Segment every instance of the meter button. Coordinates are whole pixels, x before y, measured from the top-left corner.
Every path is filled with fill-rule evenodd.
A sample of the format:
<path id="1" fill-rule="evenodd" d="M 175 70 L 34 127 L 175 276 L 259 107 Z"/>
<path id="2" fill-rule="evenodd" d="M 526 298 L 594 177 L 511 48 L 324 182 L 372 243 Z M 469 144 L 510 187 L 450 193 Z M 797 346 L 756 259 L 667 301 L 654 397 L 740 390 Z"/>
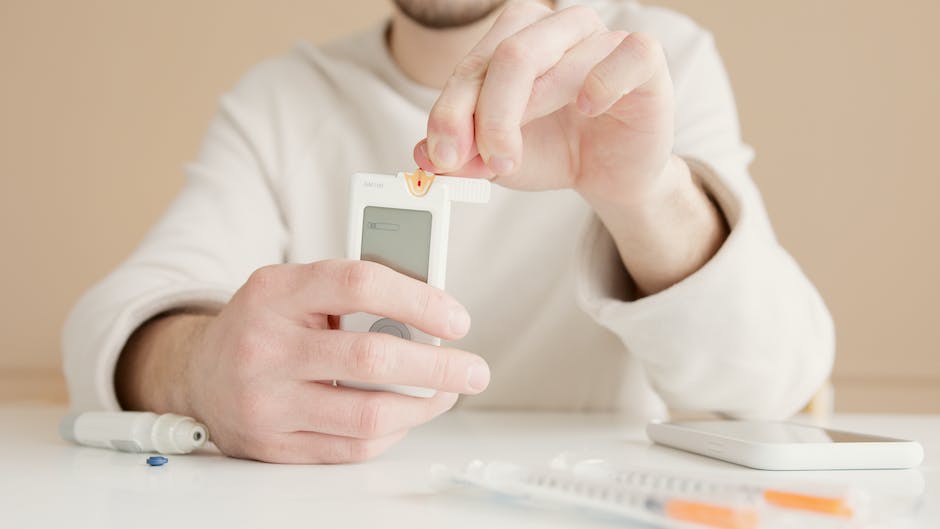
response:
<path id="1" fill-rule="evenodd" d="M 411 340 L 411 334 L 407 326 L 395 320 L 388 318 L 384 318 L 379 320 L 378 320 L 370 327 L 369 331 L 372 332 L 382 333 L 394 336 L 408 340 Z"/>

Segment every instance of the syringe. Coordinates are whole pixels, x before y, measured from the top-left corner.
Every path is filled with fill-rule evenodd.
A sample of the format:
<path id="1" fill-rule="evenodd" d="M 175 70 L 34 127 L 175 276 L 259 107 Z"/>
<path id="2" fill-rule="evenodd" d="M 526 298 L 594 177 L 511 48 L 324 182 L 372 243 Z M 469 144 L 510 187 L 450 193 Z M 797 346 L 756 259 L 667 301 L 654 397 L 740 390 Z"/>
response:
<path id="1" fill-rule="evenodd" d="M 725 502 L 700 501 L 690 495 L 681 498 L 643 490 L 624 484 L 547 468 L 527 467 L 510 463 L 473 461 L 461 473 L 452 473 L 445 467 L 436 467 L 434 471 L 438 478 L 445 477 L 457 483 L 475 486 L 516 498 L 554 504 L 562 504 L 654 524 L 661 524 L 673 527 L 707 527 L 721 529 L 756 529 L 759 519 L 757 506 L 746 497 L 726 498 Z"/>
<path id="2" fill-rule="evenodd" d="M 648 492 L 683 496 L 689 494 L 704 498 L 719 498 L 732 496 L 745 497 L 747 501 L 761 503 L 778 508 L 811 512 L 847 519 L 860 519 L 866 512 L 867 496 L 860 492 L 836 485 L 811 484 L 772 487 L 757 483 L 750 483 L 712 477 L 696 477 L 686 473 L 680 474 L 613 464 L 603 460 L 588 458 L 570 461 L 571 457 L 563 454 L 553 461 L 552 468 L 569 470 L 575 475 L 610 481 Z"/>

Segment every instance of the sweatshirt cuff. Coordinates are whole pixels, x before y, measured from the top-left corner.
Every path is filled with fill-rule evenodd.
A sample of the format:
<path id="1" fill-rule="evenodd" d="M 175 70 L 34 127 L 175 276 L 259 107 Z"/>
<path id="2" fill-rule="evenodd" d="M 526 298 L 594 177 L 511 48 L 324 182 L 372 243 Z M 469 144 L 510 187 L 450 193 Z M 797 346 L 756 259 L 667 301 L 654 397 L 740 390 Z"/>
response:
<path id="1" fill-rule="evenodd" d="M 653 316 L 678 305 L 702 307 L 695 302 L 720 299 L 727 290 L 727 283 L 748 260 L 753 247 L 748 241 L 752 232 L 744 202 L 716 172 L 700 161 L 686 158 L 689 167 L 702 184 L 707 194 L 716 202 L 730 229 L 730 233 L 714 256 L 699 269 L 684 279 L 658 293 L 637 299 L 635 286 L 623 264 L 613 238 L 596 215 L 589 221 L 577 253 L 577 296 L 582 309 L 602 325 L 624 338 L 624 322 L 636 322 L 641 319 L 651 323 L 658 319 Z M 639 337 L 631 336 L 633 342 Z"/>
<path id="2" fill-rule="evenodd" d="M 199 284 L 182 284 L 156 289 L 141 295 L 126 305 L 113 321 L 102 340 L 93 378 L 94 382 L 94 392 L 98 403 L 108 410 L 121 410 L 117 397 L 114 384 L 114 373 L 118 359 L 129 338 L 139 327 L 152 318 L 162 313 L 175 309 L 187 308 L 215 310 L 226 304 L 233 294 L 231 290 L 211 285 Z"/>

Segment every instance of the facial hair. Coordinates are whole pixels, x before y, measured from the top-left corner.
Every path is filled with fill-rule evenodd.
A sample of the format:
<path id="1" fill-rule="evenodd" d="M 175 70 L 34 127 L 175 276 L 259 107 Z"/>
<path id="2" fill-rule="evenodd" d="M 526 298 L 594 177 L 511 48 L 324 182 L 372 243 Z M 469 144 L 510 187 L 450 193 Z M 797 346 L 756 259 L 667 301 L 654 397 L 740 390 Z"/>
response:
<path id="1" fill-rule="evenodd" d="M 409 18 L 422 26 L 433 29 L 446 29 L 470 25 L 485 18 L 504 5 L 508 0 L 394 0 L 399 9 Z"/>

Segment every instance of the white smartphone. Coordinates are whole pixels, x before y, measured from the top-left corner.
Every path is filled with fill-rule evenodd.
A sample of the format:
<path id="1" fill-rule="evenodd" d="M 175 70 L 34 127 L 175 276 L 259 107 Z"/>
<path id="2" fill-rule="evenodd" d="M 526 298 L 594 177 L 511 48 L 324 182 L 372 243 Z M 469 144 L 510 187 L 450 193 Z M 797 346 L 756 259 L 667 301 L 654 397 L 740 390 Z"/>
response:
<path id="1" fill-rule="evenodd" d="M 444 290 L 451 201 L 486 203 L 490 198 L 490 184 L 489 180 L 438 176 L 418 171 L 393 175 L 358 173 L 351 177 L 347 257 L 377 262 L 437 288 Z M 439 345 L 441 340 L 405 323 L 384 316 L 359 312 L 342 316 L 340 325 L 343 330 L 383 333 L 418 342 Z M 337 381 L 341 385 L 361 389 L 390 391 L 417 397 L 431 397 L 436 393 L 433 389 L 391 384 L 372 384 L 354 381 Z"/>
<path id="2" fill-rule="evenodd" d="M 653 422 L 647 426 L 647 434 L 652 441 L 663 445 L 757 469 L 771 470 L 899 469 L 915 467 L 923 461 L 923 448 L 918 442 L 836 430 L 788 422 L 718 420 L 709 421 Z"/>

